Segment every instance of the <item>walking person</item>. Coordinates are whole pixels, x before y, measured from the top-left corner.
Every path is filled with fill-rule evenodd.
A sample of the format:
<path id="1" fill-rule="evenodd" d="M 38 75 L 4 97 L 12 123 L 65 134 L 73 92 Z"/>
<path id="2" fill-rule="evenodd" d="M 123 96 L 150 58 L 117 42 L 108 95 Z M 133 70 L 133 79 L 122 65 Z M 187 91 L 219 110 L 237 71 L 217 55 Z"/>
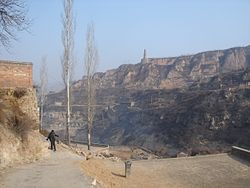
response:
<path id="1" fill-rule="evenodd" d="M 51 148 L 49 149 L 56 151 L 56 147 L 55 143 L 56 139 L 55 137 L 60 137 L 56 134 L 55 133 L 53 129 L 49 134 L 46 140 L 48 140 L 49 139 L 51 144 Z"/>

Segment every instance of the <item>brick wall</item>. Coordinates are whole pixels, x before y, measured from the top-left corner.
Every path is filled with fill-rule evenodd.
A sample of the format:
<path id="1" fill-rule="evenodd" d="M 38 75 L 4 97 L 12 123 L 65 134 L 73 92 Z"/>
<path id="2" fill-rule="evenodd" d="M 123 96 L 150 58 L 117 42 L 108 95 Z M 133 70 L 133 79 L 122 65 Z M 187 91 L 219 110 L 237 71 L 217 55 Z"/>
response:
<path id="1" fill-rule="evenodd" d="M 32 63 L 15 62 L 9 61 L 4 61 L 0 60 L 0 88 L 31 88 L 33 87 L 32 76 Z"/>

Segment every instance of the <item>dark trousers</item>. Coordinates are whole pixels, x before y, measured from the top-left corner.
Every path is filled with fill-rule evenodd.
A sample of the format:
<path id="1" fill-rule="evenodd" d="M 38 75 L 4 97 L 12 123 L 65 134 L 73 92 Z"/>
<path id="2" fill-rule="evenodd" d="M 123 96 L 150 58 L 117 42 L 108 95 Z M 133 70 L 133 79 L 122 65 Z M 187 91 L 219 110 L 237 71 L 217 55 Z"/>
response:
<path id="1" fill-rule="evenodd" d="M 57 151 L 56 150 L 55 140 L 50 140 L 51 144 L 51 150 Z"/>

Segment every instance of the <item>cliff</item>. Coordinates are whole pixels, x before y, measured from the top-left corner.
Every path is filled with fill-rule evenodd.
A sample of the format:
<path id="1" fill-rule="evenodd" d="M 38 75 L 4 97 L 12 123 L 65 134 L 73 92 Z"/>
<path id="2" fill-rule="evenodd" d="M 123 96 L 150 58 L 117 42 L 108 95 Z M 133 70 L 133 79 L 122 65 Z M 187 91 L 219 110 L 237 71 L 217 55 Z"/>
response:
<path id="1" fill-rule="evenodd" d="M 29 162 L 40 159 L 42 157 L 47 155 L 47 146 L 42 142 L 42 138 L 38 131 L 38 119 L 37 102 L 35 93 L 34 89 L 24 89 L 0 89 L 0 149 L 0 169 L 8 167 L 25 162 Z"/>
<path id="2" fill-rule="evenodd" d="M 163 156 L 175 156 L 180 152 L 185 152 L 191 155 L 206 153 L 216 153 L 229 150 L 232 144 L 249 147 L 250 121 L 248 117 L 249 112 L 250 84 L 250 46 L 244 47 L 199 53 L 194 55 L 169 58 L 151 58 L 134 65 L 122 65 L 118 68 L 104 73 L 98 73 L 94 76 L 98 82 L 97 99 L 98 106 L 93 129 L 93 141 L 115 145 L 138 145 L 150 149 Z M 74 82 L 72 89 L 73 108 L 71 134 L 74 139 L 86 141 L 86 107 L 80 105 L 86 104 L 85 80 Z M 45 112 L 48 129 L 53 128 L 64 132 L 65 112 L 65 98 L 62 90 L 61 92 L 49 95 Z"/>
<path id="3" fill-rule="evenodd" d="M 204 52 L 193 55 L 165 58 L 147 58 L 147 63 L 142 62 L 137 64 L 123 65 L 116 69 L 110 70 L 104 73 L 95 74 L 99 84 L 99 88 L 115 88 L 120 87 L 124 88 L 147 89 L 161 89 L 186 88 L 196 82 L 208 82 L 211 77 L 225 73 L 244 69 L 250 66 L 250 46 L 245 47 L 240 47 L 223 50 L 212 51 Z"/>

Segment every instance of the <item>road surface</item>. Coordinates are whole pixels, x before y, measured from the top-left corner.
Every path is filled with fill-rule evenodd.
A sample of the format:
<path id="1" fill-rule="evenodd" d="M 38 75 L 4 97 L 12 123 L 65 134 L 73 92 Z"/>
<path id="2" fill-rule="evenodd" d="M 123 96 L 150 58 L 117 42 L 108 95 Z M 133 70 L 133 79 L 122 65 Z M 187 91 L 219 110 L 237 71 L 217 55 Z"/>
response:
<path id="1" fill-rule="evenodd" d="M 131 174 L 128 179 L 124 177 L 124 162 L 114 162 L 110 160 L 93 160 L 83 161 L 83 168 L 91 177 L 97 177 L 97 181 L 102 183 L 103 186 L 107 188 L 250 188 L 250 163 L 237 158 L 228 154 L 215 154 L 217 155 L 212 155 L 188 157 L 168 159 L 132 161 Z"/>
<path id="2" fill-rule="evenodd" d="M 2 174 L 0 186 L 2 188 L 55 188 L 53 187 L 60 188 L 92 188 L 91 179 L 90 179 L 83 175 L 80 169 L 80 162 L 84 159 L 79 156 L 61 147 L 55 152 L 51 151 L 50 156 L 48 159 L 38 162 L 30 164 L 23 165 L 10 169 Z"/>

